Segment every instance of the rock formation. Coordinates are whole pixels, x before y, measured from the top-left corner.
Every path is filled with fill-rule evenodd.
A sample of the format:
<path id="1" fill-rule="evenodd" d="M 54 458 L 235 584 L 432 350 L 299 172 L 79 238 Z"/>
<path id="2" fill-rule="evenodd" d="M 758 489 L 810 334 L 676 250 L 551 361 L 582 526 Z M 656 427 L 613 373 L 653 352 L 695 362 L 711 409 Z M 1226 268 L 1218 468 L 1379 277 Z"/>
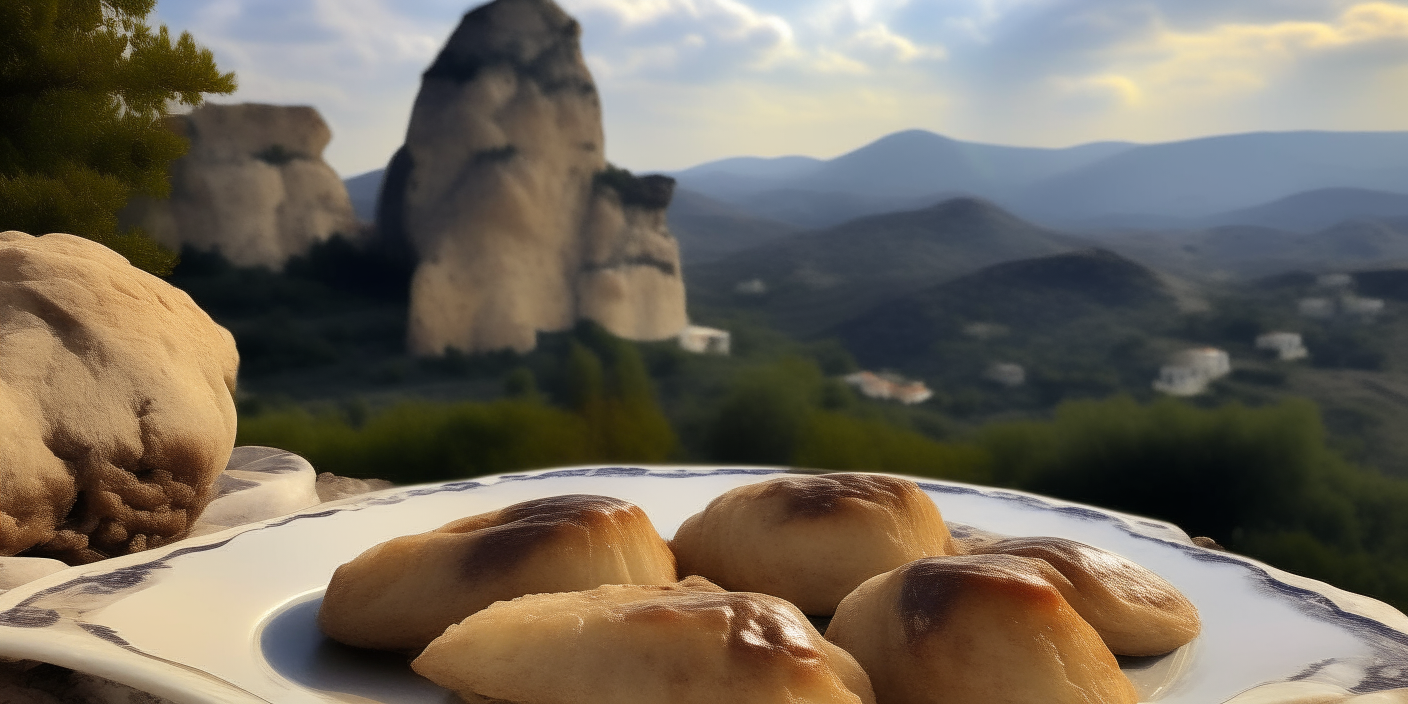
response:
<path id="1" fill-rule="evenodd" d="M 435 355 L 452 348 L 464 351 L 534 348 L 537 332 L 567 330 L 580 318 L 592 318 L 618 336 L 644 340 L 669 338 L 685 327 L 684 292 L 677 244 L 664 223 L 674 180 L 661 176 L 637 177 L 606 165 L 598 95 L 579 49 L 580 25 L 550 0 L 498 0 L 468 13 L 423 78 L 404 145 L 390 163 L 377 214 L 381 237 L 391 244 L 402 243 L 419 262 L 412 283 L 408 344 L 413 353 Z"/>
<path id="2" fill-rule="evenodd" d="M 304 253 L 313 245 L 338 233 L 354 237 L 360 226 L 343 182 L 320 156 L 332 137 L 329 128 L 314 108 L 250 104 L 225 105 L 207 104 L 187 114 L 168 117 L 166 125 L 191 141 L 190 151 L 171 165 L 171 198 L 164 200 L 134 199 L 122 216 L 123 223 L 141 225 L 159 242 L 175 249 L 188 244 L 200 249 L 218 249 L 235 264 L 281 268 L 289 257 Z"/>
<path id="3" fill-rule="evenodd" d="M 317 473 L 308 460 L 294 453 L 275 448 L 258 446 L 235 447 L 226 466 L 213 485 L 213 497 L 189 532 L 194 537 L 246 524 L 282 516 L 326 502 L 344 499 L 393 487 L 391 482 L 379 479 L 361 479 L 337 476 L 329 472 Z M 0 562 L 0 585 L 3 585 L 5 563 Z"/>
<path id="4" fill-rule="evenodd" d="M 94 242 L 62 233 L 36 237 L 12 231 L 0 233 L 0 555 L 28 554 L 81 563 L 155 547 L 181 537 L 211 497 L 211 484 L 226 464 L 234 444 L 236 412 L 232 396 L 239 361 L 232 335 L 211 320 L 184 292 L 130 265 L 119 255 Z"/>
<path id="5" fill-rule="evenodd" d="M 293 453 L 281 449 L 259 446 L 235 447 L 224 470 L 212 484 L 213 497 L 190 530 L 193 537 L 245 524 L 281 516 L 319 504 L 322 500 L 315 488 L 317 473 L 307 460 Z"/>

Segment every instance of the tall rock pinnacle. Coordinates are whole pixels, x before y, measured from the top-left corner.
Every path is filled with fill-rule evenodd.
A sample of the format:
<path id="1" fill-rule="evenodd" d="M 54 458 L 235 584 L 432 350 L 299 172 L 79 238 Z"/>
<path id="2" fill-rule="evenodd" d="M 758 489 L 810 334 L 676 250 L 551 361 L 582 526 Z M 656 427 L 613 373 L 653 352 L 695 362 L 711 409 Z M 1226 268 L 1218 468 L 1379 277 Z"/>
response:
<path id="1" fill-rule="evenodd" d="M 685 326 L 684 293 L 677 244 L 666 228 L 664 212 L 672 193 L 673 180 L 659 175 L 638 178 L 605 163 L 599 98 L 579 47 L 580 25 L 550 0 L 498 0 L 468 13 L 423 77 L 404 144 L 389 166 L 378 209 L 380 235 L 392 244 L 403 243 L 418 262 L 412 284 L 408 344 L 412 353 L 434 355 L 452 348 L 468 352 L 511 348 L 522 352 L 534 348 L 537 332 L 568 329 L 580 318 L 593 319 L 621 337 L 644 340 L 671 337 Z"/>

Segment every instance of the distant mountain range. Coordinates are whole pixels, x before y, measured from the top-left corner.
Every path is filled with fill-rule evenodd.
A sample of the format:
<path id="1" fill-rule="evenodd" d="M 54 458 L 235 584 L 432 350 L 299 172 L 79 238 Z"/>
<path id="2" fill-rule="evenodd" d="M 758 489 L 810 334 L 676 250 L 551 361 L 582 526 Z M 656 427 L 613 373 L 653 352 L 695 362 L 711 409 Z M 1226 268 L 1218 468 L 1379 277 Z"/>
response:
<path id="1" fill-rule="evenodd" d="M 1164 271 L 1189 278 L 1234 280 L 1258 278 L 1291 271 L 1331 272 L 1408 265 L 1408 218 L 1355 218 L 1308 233 L 1255 225 L 1228 225 L 1195 229 L 1160 231 L 1111 231 L 1081 234 L 1083 239 Z"/>
<path id="2" fill-rule="evenodd" d="M 969 203 L 984 202 L 1010 221 L 1021 218 L 1028 229 L 1077 232 L 1092 242 L 1162 269 L 1185 275 L 1261 276 L 1309 265 L 1316 269 L 1408 262 L 1408 132 L 1350 133 L 1314 132 L 1252 133 L 1147 145 L 1107 141 L 1062 149 L 1021 148 L 963 142 L 920 130 L 895 133 L 834 159 L 738 157 L 711 162 L 673 173 L 679 183 L 668 214 L 671 229 L 679 241 L 691 287 L 716 288 L 716 270 L 781 282 L 793 275 L 762 271 L 786 247 L 818 251 L 833 248 L 858 268 L 877 250 L 865 241 L 883 242 L 935 205 L 960 198 Z M 358 216 L 372 221 L 383 172 L 379 169 L 345 180 Z M 936 259 L 918 253 L 913 261 L 933 263 L 935 274 L 956 275 L 972 261 L 952 252 Z M 804 231 L 819 233 L 810 246 L 783 244 Z M 995 264 L 993 249 L 973 260 Z M 1022 249 L 1018 258 L 1053 252 Z M 731 256 L 760 247 L 765 248 L 737 260 Z M 831 270 L 813 261 L 815 272 Z M 1084 246 L 1067 236 L 1067 246 Z M 1006 224 L 995 229 L 1016 232 Z"/>
<path id="3" fill-rule="evenodd" d="M 1035 258 L 1001 263 L 884 301 L 837 326 L 833 331 L 863 365 L 892 367 L 956 382 L 981 378 L 986 362 L 1002 360 L 1040 367 L 1042 359 L 1087 360 L 1102 364 L 1123 339 L 1139 330 L 1147 332 L 1167 327 L 1177 320 L 1178 305 L 1164 278 L 1148 268 L 1106 250 L 1086 249 Z M 975 325 L 982 325 L 983 334 L 975 334 Z"/>
<path id="4" fill-rule="evenodd" d="M 1305 233 L 1314 232 L 1351 220 L 1371 218 L 1380 219 L 1408 219 L 1408 194 L 1351 188 L 1324 188 L 1296 194 L 1254 207 L 1226 212 L 1204 219 L 1206 225 L 1252 225 Z"/>
<path id="5" fill-rule="evenodd" d="M 885 208 L 889 200 L 940 200 L 960 193 L 981 197 L 1045 226 L 1092 227 L 1163 224 L 1176 227 L 1231 211 L 1253 208 L 1309 191 L 1347 189 L 1408 194 L 1408 132 L 1299 132 L 1238 134 L 1150 145 L 1106 141 L 1062 149 L 1019 148 L 963 142 L 925 131 L 913 130 L 890 135 L 826 162 L 802 157 L 724 159 L 673 173 L 682 186 L 735 205 L 751 213 L 811 227 L 832 224 Z M 1325 198 L 1329 213 L 1354 199 L 1342 193 Z M 823 198 L 833 206 L 821 216 L 805 203 Z M 809 213 L 809 221 L 788 215 L 793 212 Z M 845 207 L 838 203 L 844 196 L 853 202 Z M 1365 203 L 1365 207 L 1382 208 L 1382 203 Z"/>
<path id="6" fill-rule="evenodd" d="M 676 189 L 667 214 L 669 228 L 680 245 L 682 263 L 695 264 L 716 260 L 733 253 L 749 249 L 799 231 L 801 227 L 783 222 L 746 213 L 738 208 L 688 189 Z"/>
<path id="7" fill-rule="evenodd" d="M 378 169 L 344 179 L 344 183 L 356 214 L 361 220 L 372 223 L 375 219 L 377 203 L 382 182 L 384 177 L 385 169 Z"/>
<path id="8" fill-rule="evenodd" d="M 815 333 L 838 323 L 888 297 L 932 285 L 996 263 L 1060 253 L 1080 246 L 1081 242 L 1022 220 L 985 201 L 971 198 L 957 198 L 924 209 L 864 217 L 834 227 L 785 236 L 741 252 L 686 268 L 691 306 L 746 306 L 760 308 L 779 328 L 797 334 Z"/>

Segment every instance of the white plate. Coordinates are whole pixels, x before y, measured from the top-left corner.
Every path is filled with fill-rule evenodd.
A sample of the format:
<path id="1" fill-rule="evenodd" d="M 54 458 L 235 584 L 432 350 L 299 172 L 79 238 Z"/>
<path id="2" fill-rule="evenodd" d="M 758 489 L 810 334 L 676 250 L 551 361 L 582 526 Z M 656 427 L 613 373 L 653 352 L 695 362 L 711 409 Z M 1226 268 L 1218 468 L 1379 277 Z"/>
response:
<path id="1" fill-rule="evenodd" d="M 723 490 L 763 480 L 782 469 L 656 468 L 573 468 L 390 490 L 88 566 L 72 568 L 0 595 L 0 656 L 40 660 L 105 677 L 182 703 L 417 702 L 447 704 L 457 699 L 411 673 L 403 657 L 352 650 L 322 639 L 313 622 L 320 595 L 335 568 L 373 545 L 393 537 L 432 529 L 454 519 L 528 499 L 570 493 L 597 493 L 641 505 L 664 537 Z M 1017 536 L 1048 535 L 1070 538 L 1124 555 L 1167 578 L 1197 605 L 1205 627 L 1199 639 L 1169 656 L 1123 663 L 1147 700 L 1170 704 L 1213 704 L 1260 684 L 1291 680 L 1320 681 L 1360 693 L 1408 686 L 1408 617 L 1376 601 L 1282 572 L 1251 560 L 1199 548 L 1173 525 L 1016 492 L 917 479 L 950 522 Z"/>

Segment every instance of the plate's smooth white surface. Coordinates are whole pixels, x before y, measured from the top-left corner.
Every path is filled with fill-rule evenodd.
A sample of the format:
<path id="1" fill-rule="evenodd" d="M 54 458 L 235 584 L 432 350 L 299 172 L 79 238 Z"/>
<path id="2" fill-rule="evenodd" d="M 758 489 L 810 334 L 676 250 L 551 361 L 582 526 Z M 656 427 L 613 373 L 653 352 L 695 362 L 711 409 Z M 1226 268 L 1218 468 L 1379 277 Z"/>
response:
<path id="1" fill-rule="evenodd" d="M 373 545 L 396 536 L 430 530 L 449 521 L 528 499 L 570 493 L 595 493 L 628 500 L 641 506 L 666 538 L 718 493 L 780 473 L 778 469 L 575 468 L 390 490 L 52 575 L 0 595 L 0 656 L 41 660 L 99 675 L 182 703 L 417 702 L 444 704 L 457 699 L 411 674 L 403 657 L 357 651 L 324 640 L 314 626 L 318 598 L 335 568 Z M 1126 662 L 1126 669 L 1151 700 L 1169 704 L 1216 704 L 1257 685 L 1294 679 L 1323 682 L 1358 693 L 1408 686 L 1408 618 L 1379 603 L 1271 569 L 1251 560 L 1199 548 L 1172 525 L 1018 493 L 917 479 L 950 522 L 1016 536 L 1049 535 L 1071 538 L 1124 555 L 1166 577 L 1198 606 L 1205 628 L 1200 638 L 1168 658 Z"/>

